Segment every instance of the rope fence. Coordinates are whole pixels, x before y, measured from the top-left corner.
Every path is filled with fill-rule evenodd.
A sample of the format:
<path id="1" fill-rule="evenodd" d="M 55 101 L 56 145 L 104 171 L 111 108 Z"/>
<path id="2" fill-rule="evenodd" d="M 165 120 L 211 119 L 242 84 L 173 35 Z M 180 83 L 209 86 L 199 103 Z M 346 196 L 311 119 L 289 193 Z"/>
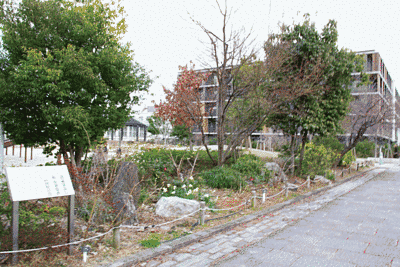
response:
<path id="1" fill-rule="evenodd" d="M 26 252 L 30 252 L 55 248 L 71 245 L 76 245 L 84 242 L 102 237 L 108 234 L 112 231 L 114 231 L 114 244 L 120 244 L 120 236 L 119 232 L 121 228 L 137 229 L 140 228 L 145 229 L 158 227 L 172 223 L 181 220 L 199 212 L 199 224 L 203 225 L 205 221 L 205 211 L 209 210 L 212 211 L 226 211 L 235 209 L 247 205 L 250 201 L 252 207 L 256 207 L 256 199 L 258 198 L 262 199 L 262 203 L 265 203 L 266 200 L 273 198 L 281 194 L 286 190 L 286 197 L 287 197 L 289 189 L 299 188 L 307 183 L 307 188 L 310 188 L 310 177 L 308 176 L 306 181 L 302 184 L 297 186 L 293 185 L 288 187 L 287 180 L 285 186 L 283 190 L 276 194 L 272 196 L 266 197 L 266 189 L 262 189 L 263 193 L 262 197 L 256 196 L 256 191 L 254 190 L 252 191 L 253 195 L 250 199 L 237 206 L 229 208 L 221 209 L 217 209 L 205 207 L 205 201 L 200 201 L 200 208 L 193 212 L 176 219 L 170 221 L 155 225 L 140 226 L 122 225 L 116 226 L 104 233 L 96 235 L 95 236 L 80 240 L 63 244 L 44 247 L 40 248 L 20 250 L 14 251 L 0 251 L 0 254 L 22 253 Z"/>

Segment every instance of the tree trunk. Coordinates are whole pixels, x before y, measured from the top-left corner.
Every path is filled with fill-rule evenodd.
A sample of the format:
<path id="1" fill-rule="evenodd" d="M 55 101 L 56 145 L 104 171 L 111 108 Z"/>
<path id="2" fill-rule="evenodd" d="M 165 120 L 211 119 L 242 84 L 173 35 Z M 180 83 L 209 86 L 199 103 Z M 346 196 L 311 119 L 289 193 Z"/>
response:
<path id="1" fill-rule="evenodd" d="M 75 159 L 76 165 L 77 167 L 81 167 L 81 159 L 83 155 L 83 147 L 81 146 L 77 146 L 75 152 Z"/>
<path id="2" fill-rule="evenodd" d="M 299 171 L 301 174 L 302 167 L 302 163 L 304 158 L 304 154 L 305 146 L 307 138 L 307 133 L 303 133 L 302 138 L 302 145 L 300 153 Z"/>
<path id="3" fill-rule="evenodd" d="M 295 162 L 295 154 L 294 147 L 295 139 L 295 135 L 292 135 L 291 138 L 291 162 L 292 160 L 291 169 L 291 175 L 294 176 Z"/>

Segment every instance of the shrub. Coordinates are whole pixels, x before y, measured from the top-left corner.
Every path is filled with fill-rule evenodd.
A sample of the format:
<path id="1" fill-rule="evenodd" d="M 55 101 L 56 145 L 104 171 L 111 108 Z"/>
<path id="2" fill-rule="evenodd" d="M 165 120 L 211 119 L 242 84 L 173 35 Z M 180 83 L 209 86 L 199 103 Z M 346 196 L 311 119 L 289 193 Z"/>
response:
<path id="1" fill-rule="evenodd" d="M 265 162 L 256 156 L 254 155 L 248 154 L 250 155 L 242 155 L 235 163 L 230 166 L 232 169 L 237 171 L 241 173 L 242 175 L 253 178 L 257 181 L 267 181 L 270 177 L 270 171 L 265 169 Z"/>
<path id="2" fill-rule="evenodd" d="M 358 158 L 361 158 L 374 157 L 375 153 L 375 143 L 370 141 L 367 140 L 369 139 L 365 139 L 364 141 L 358 143 L 355 148 L 356 150 L 356 154 Z"/>
<path id="3" fill-rule="evenodd" d="M 211 170 L 202 172 L 199 176 L 201 177 L 206 185 L 213 188 L 220 188 L 218 189 L 224 188 L 236 190 L 243 188 L 246 184 L 244 180 L 239 172 L 228 167 L 220 166 Z"/>
<path id="4" fill-rule="evenodd" d="M 154 185 L 160 187 L 171 178 L 176 174 L 176 170 L 171 159 L 171 154 L 177 164 L 179 164 L 180 160 L 183 158 L 193 159 L 195 156 L 195 152 L 193 151 L 169 150 L 156 148 L 157 149 L 145 149 L 140 153 L 133 156 L 132 159 L 137 163 L 139 172 L 139 176 L 145 178 L 144 182 L 150 185 Z"/>
<path id="5" fill-rule="evenodd" d="M 348 166 L 353 162 L 356 160 L 356 159 L 352 152 L 350 151 L 348 151 L 344 156 L 340 162 L 339 165 L 342 166 Z"/>
<path id="6" fill-rule="evenodd" d="M 303 164 L 302 165 L 302 174 L 306 175 L 310 175 L 312 178 L 316 175 L 325 175 L 326 170 L 330 168 L 337 156 L 337 154 L 330 149 L 325 148 L 325 146 L 321 145 L 316 145 L 312 143 L 308 143 L 305 148 Z"/>
<path id="7" fill-rule="evenodd" d="M 340 143 L 336 136 L 332 135 L 328 135 L 324 136 L 317 136 L 313 139 L 313 143 L 317 146 L 321 145 L 325 146 L 325 148 L 329 149 L 337 153 L 338 153 L 344 149 L 344 145 Z"/>

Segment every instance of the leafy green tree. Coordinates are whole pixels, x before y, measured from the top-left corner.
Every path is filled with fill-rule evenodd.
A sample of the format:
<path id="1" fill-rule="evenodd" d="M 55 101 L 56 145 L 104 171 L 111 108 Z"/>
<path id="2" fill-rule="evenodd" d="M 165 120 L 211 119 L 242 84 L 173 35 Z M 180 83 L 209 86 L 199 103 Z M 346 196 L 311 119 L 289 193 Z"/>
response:
<path id="1" fill-rule="evenodd" d="M 191 144 L 192 137 L 193 135 L 190 127 L 189 127 L 184 124 L 181 125 L 177 124 L 173 127 L 171 134 L 171 136 L 175 136 L 176 137 L 182 142 L 190 142 Z"/>
<path id="2" fill-rule="evenodd" d="M 305 146 L 308 134 L 317 135 L 335 134 L 341 131 L 341 122 L 346 116 L 351 98 L 352 72 L 362 72 L 363 68 L 363 61 L 361 57 L 352 52 L 337 47 L 337 39 L 338 35 L 337 24 L 334 20 L 330 20 L 319 34 L 314 24 L 310 22 L 309 16 L 305 14 L 305 21 L 291 27 L 284 27 L 280 37 L 291 42 L 297 59 L 292 62 L 296 66 L 300 67 L 300 62 L 307 60 L 314 62 L 320 61 L 322 68 L 322 74 L 319 80 L 321 86 L 320 93 L 305 95 L 299 98 L 284 104 L 281 109 L 286 111 L 279 114 L 274 114 L 270 116 L 267 122 L 267 126 L 274 126 L 292 137 L 291 142 L 292 159 L 294 163 L 295 137 L 299 133 L 302 138 L 302 146 L 300 152 L 300 171 L 303 158 Z M 368 79 L 367 75 L 362 75 L 362 80 L 364 84 Z"/>
<path id="3" fill-rule="evenodd" d="M 120 44 L 121 37 L 126 33 L 126 26 L 122 8 L 108 5 L 96 0 L 82 3 L 65 0 L 22 0 L 17 7 L 14 0 L 2 0 L 1 4 L 0 19 L 0 28 L 3 33 L 2 40 L 5 53 L 0 59 L 0 119 L 9 137 L 17 143 L 29 146 L 36 145 L 47 145 L 51 154 L 50 143 L 57 143 L 60 147 L 59 152 L 68 160 L 68 151 L 73 165 L 79 165 L 84 150 L 109 129 L 119 129 L 127 121 L 131 112 L 130 107 L 139 101 L 138 96 L 130 97 L 132 93 L 146 92 L 151 81 L 142 67 L 133 61 L 133 53 L 129 46 Z"/>

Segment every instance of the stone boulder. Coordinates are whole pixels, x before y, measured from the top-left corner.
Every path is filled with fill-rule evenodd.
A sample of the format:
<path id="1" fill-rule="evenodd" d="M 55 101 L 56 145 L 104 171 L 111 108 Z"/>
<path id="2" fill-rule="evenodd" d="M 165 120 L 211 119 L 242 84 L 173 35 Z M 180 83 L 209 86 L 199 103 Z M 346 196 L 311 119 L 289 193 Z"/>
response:
<path id="1" fill-rule="evenodd" d="M 114 198 L 115 207 L 117 216 L 119 213 L 118 220 L 121 222 L 125 224 L 132 225 L 139 222 L 138 221 L 135 205 L 134 205 L 132 196 L 127 193 L 122 193 L 122 194 Z"/>
<path id="2" fill-rule="evenodd" d="M 319 181 L 325 184 L 327 184 L 331 185 L 332 183 L 331 181 L 322 176 L 316 175 L 314 179 L 314 181 Z"/>
<path id="3" fill-rule="evenodd" d="M 177 197 L 161 197 L 157 203 L 156 204 L 156 214 L 163 217 L 178 217 L 189 214 L 199 209 L 200 208 L 200 204 L 198 201 L 185 199 Z"/>
<path id="4" fill-rule="evenodd" d="M 117 215 L 120 211 L 119 219 L 126 223 L 130 224 L 137 223 L 136 207 L 137 207 L 140 194 L 140 187 L 138 175 L 138 169 L 136 165 L 132 162 L 121 162 L 118 169 L 114 182 L 111 193 L 112 193 L 112 201 L 115 205 Z"/>
<path id="5" fill-rule="evenodd" d="M 268 181 L 271 183 L 278 181 L 285 181 L 287 180 L 287 176 L 285 174 L 282 170 L 280 166 L 275 162 L 268 162 L 263 166 L 268 170 L 269 170 L 273 172 L 273 176 L 272 180 Z"/>

